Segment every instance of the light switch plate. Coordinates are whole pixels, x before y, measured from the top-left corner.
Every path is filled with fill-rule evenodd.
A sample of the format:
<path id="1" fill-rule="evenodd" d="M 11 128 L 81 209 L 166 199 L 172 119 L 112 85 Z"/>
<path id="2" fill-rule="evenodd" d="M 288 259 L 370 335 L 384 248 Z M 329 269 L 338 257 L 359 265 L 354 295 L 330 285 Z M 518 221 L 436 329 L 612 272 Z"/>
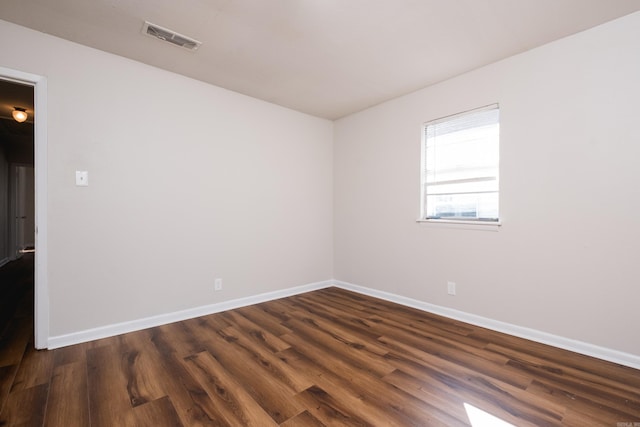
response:
<path id="1" fill-rule="evenodd" d="M 448 294 L 451 295 L 456 295 L 456 283 L 454 282 L 448 281 L 447 284 Z"/>
<path id="2" fill-rule="evenodd" d="M 88 186 L 88 171 L 76 171 L 76 186 Z"/>

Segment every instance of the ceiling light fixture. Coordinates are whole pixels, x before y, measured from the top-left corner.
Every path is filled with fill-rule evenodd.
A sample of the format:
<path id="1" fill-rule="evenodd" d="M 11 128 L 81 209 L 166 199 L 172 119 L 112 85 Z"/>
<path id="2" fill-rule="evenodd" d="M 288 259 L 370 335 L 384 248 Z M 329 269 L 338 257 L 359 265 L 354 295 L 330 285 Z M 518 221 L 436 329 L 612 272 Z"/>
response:
<path id="1" fill-rule="evenodd" d="M 21 123 L 26 121 L 28 117 L 28 114 L 26 113 L 26 109 L 18 107 L 14 107 L 14 111 L 12 113 L 13 118 L 18 122 Z"/>

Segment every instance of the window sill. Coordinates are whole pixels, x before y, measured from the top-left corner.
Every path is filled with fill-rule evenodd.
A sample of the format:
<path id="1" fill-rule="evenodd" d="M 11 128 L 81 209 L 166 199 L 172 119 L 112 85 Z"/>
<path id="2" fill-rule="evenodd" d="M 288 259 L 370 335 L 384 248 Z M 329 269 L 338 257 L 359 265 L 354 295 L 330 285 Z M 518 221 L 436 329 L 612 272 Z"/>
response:
<path id="1" fill-rule="evenodd" d="M 422 225 L 448 228 L 467 229 L 471 230 L 492 231 L 498 231 L 502 224 L 500 221 L 496 222 L 473 221 L 442 219 L 419 219 L 415 221 Z"/>

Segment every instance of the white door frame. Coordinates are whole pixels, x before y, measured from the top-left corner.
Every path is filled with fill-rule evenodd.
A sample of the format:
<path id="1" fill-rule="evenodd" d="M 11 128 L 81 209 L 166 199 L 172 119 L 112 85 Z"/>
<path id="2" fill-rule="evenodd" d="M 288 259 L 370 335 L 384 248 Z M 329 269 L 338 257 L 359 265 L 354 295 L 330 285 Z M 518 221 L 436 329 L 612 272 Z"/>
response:
<path id="1" fill-rule="evenodd" d="M 34 333 L 35 347 L 39 349 L 48 348 L 49 332 L 49 310 L 50 312 L 48 285 L 47 206 L 47 79 L 42 76 L 6 68 L 0 66 L 0 79 L 29 85 L 34 87 L 34 108 L 36 115 L 34 126 L 34 158 L 35 180 L 35 261 L 34 314 Z"/>

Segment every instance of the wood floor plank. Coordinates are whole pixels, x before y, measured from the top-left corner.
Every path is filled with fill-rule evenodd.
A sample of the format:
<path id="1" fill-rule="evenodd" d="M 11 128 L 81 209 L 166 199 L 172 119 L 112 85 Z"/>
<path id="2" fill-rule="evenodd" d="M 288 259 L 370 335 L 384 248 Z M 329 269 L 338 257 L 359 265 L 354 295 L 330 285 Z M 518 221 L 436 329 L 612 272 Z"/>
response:
<path id="1" fill-rule="evenodd" d="M 264 305 L 260 304 L 251 306 L 239 308 L 236 311 L 243 316 L 250 320 L 255 324 L 257 324 L 275 336 L 278 336 L 292 332 L 283 325 L 280 318 L 266 311 Z"/>
<path id="2" fill-rule="evenodd" d="M 162 398 L 145 403 L 135 407 L 133 411 L 136 424 L 137 427 L 184 427 L 171 400 L 167 395 Z"/>
<path id="3" fill-rule="evenodd" d="M 280 424 L 280 427 L 302 427 L 300 426 L 309 427 L 326 427 L 326 425 L 321 422 L 307 411 L 304 411 L 296 416 Z"/>
<path id="4" fill-rule="evenodd" d="M 382 379 L 384 381 L 396 387 L 433 406 L 435 410 L 439 410 L 449 417 L 449 425 L 467 425 L 468 419 L 464 406 L 464 400 L 452 393 L 448 392 L 443 388 L 434 388 L 429 384 L 399 370 L 396 370 Z"/>
<path id="5" fill-rule="evenodd" d="M 276 422 L 271 419 L 264 409 L 260 406 L 234 377 L 207 351 L 202 352 L 188 357 L 184 360 L 187 368 L 212 398 L 227 422 L 231 425 L 254 427 L 262 427 L 277 426 Z"/>
<path id="6" fill-rule="evenodd" d="M 33 333 L 32 321 L 25 321 L 21 318 L 14 318 L 8 324 L 6 332 L 0 339 L 0 367 L 12 365 L 17 365 L 21 362 Z"/>
<path id="7" fill-rule="evenodd" d="M 370 341 L 375 341 L 381 335 L 379 331 L 374 329 L 375 323 L 369 321 L 356 313 L 343 311 L 328 304 L 318 295 L 301 294 L 290 298 L 303 310 L 325 319 L 333 323 L 340 325 L 340 329 L 345 329 L 357 335 Z"/>
<path id="8" fill-rule="evenodd" d="M 604 400 L 594 396 L 593 392 L 589 390 L 585 390 L 585 392 L 577 391 L 570 392 L 561 387 L 554 386 L 536 379 L 527 390 L 531 396 L 540 396 L 546 398 L 550 396 L 554 396 L 554 401 L 561 402 L 569 409 L 573 409 L 581 413 L 586 414 L 592 411 L 594 418 L 600 418 L 610 420 L 630 419 L 640 412 L 638 408 L 638 402 L 630 401 L 626 399 L 617 399 Z M 594 412 L 592 408 L 598 408 Z"/>
<path id="9" fill-rule="evenodd" d="M 0 337 L 5 334 L 12 319 L 19 318 L 23 321 L 32 318 L 33 308 L 33 282 L 34 256 L 29 254 L 0 267 Z"/>
<path id="10" fill-rule="evenodd" d="M 292 297 L 290 316 L 304 323 L 309 323 L 316 330 L 322 332 L 332 338 L 350 347 L 360 349 L 366 349 L 367 352 L 382 356 L 389 351 L 377 342 L 380 334 L 373 336 L 369 334 L 363 334 L 357 329 L 341 327 L 340 316 L 334 317 L 329 317 L 321 315 L 309 309 L 307 305 L 301 305 L 302 310 L 295 308 L 300 306 L 297 297 Z"/>
<path id="11" fill-rule="evenodd" d="M 130 404 L 134 408 L 145 403 L 158 400 L 167 394 L 166 392 L 158 379 L 159 378 L 156 372 L 158 368 L 148 349 L 152 344 L 148 334 L 143 331 L 128 334 L 121 337 L 122 349 L 123 353 L 122 358 L 122 370 L 127 382 L 126 386 Z"/>
<path id="12" fill-rule="evenodd" d="M 41 385 L 10 393 L 6 403 L 0 415 L 0 426 L 15 426 L 34 427 L 43 425 L 47 399 L 49 384 Z"/>
<path id="13" fill-rule="evenodd" d="M 313 386 L 297 395 L 296 399 L 302 403 L 308 408 L 307 411 L 327 426 L 370 426 L 369 422 L 361 418 L 347 405 L 344 402 L 337 399 L 318 386 Z"/>
<path id="14" fill-rule="evenodd" d="M 324 389 L 341 391 L 335 397 L 341 400 L 351 399 L 351 394 L 355 393 L 357 399 L 352 401 L 350 407 L 360 418 L 366 418 L 369 413 L 373 413 L 376 406 L 381 410 L 376 418 L 378 423 L 385 422 L 391 425 L 429 425 L 428 423 L 436 425 L 447 425 L 441 422 L 429 412 L 430 407 L 407 393 L 379 379 L 376 375 L 372 375 L 365 367 L 352 365 L 342 360 L 341 356 L 337 355 L 306 339 L 293 335 L 282 336 L 288 342 L 299 352 L 298 357 L 291 359 L 292 364 L 304 364 L 299 368 L 304 372 L 315 372 L 316 376 L 315 380 L 321 385 L 326 378 L 334 378 L 333 385 L 323 387 Z M 363 406 L 366 401 L 366 411 Z M 347 383 L 343 382 L 346 377 Z"/>
<path id="15" fill-rule="evenodd" d="M 129 395 L 127 391 L 127 380 L 122 369 L 122 361 L 123 353 L 119 341 L 111 340 L 113 344 L 94 348 L 87 351 L 87 373 L 88 395 L 91 425 L 96 427 L 123 426 L 135 426 L 135 421 Z"/>
<path id="16" fill-rule="evenodd" d="M 640 418 L 636 417 L 631 418 L 627 417 L 623 417 L 621 418 L 604 412 L 589 410 L 585 411 L 568 408 L 563 419 L 562 427 L 573 427 L 596 426 L 609 427 L 607 426 L 620 427 L 635 427 L 640 424 Z"/>
<path id="17" fill-rule="evenodd" d="M 53 364 L 54 368 L 70 363 L 86 363 L 86 352 L 88 349 L 93 347 L 90 342 L 81 344 L 73 345 L 57 349 L 54 351 L 52 351 L 53 355 Z"/>
<path id="18" fill-rule="evenodd" d="M 368 347 L 358 342 L 353 342 L 330 332 L 321 330 L 315 322 L 311 319 L 303 321 L 292 317 L 284 323 L 293 330 L 296 336 L 303 337 L 307 340 L 315 342 L 332 349 L 332 353 L 338 354 L 343 361 L 351 366 L 359 366 L 378 377 L 386 375 L 396 369 L 386 361 L 383 356 L 368 350 Z"/>
<path id="19" fill-rule="evenodd" d="M 164 335 L 172 337 L 171 343 L 172 351 L 177 352 L 180 359 L 189 355 L 201 352 L 205 350 L 200 341 L 190 333 L 190 328 L 189 326 L 194 320 L 185 320 L 187 321 L 171 323 L 157 327 Z"/>
<path id="20" fill-rule="evenodd" d="M 521 373 L 516 369 L 510 369 L 506 364 L 500 364 L 477 358 L 459 349 L 455 350 L 442 346 L 435 342 L 423 342 L 410 336 L 396 334 L 394 339 L 384 336 L 378 340 L 385 343 L 391 350 L 401 354 L 410 354 L 417 359 L 431 366 L 438 366 L 442 371 L 449 370 L 458 372 L 462 375 L 470 373 L 482 374 L 519 388 L 524 389 L 531 383 L 531 378 Z"/>
<path id="21" fill-rule="evenodd" d="M 329 300 L 328 305 L 333 301 L 339 301 L 341 305 L 346 311 L 350 311 L 349 305 L 351 301 L 355 301 L 359 304 L 366 304 L 363 309 L 359 311 L 361 316 L 369 319 L 382 318 L 390 322 L 394 322 L 400 325 L 405 325 L 418 332 L 426 329 L 432 332 L 438 331 L 444 336 L 456 336 L 458 340 L 468 336 L 476 331 L 476 327 L 457 320 L 447 318 L 406 306 L 399 305 L 388 301 L 372 298 L 352 292 L 341 289 L 336 289 L 334 293 L 332 289 L 324 289 L 319 291 L 323 297 Z"/>
<path id="22" fill-rule="evenodd" d="M 174 339 L 171 331 L 177 331 L 177 329 L 167 329 L 153 328 L 149 331 L 157 330 L 163 332 L 164 336 L 170 338 L 170 345 L 168 341 L 165 351 L 173 351 L 177 352 L 180 359 L 206 350 L 206 346 L 202 344 L 211 338 L 217 336 L 219 332 L 233 325 L 225 320 L 219 313 L 214 315 L 204 316 L 180 322 L 182 325 L 182 333 L 189 335 L 188 339 L 197 341 L 198 346 L 184 345 L 179 342 L 185 340 L 185 338 L 178 338 Z"/>
<path id="23" fill-rule="evenodd" d="M 414 377 L 434 385 L 435 389 L 443 388 L 449 393 L 453 393 L 468 403 L 481 408 L 487 407 L 492 409 L 491 413 L 498 414 L 500 418 L 517 425 L 536 426 L 555 426 L 560 425 L 565 407 L 562 405 L 529 395 L 526 391 L 495 379 L 477 373 L 469 372 L 453 365 L 436 367 L 428 366 L 419 359 L 414 359 L 411 355 L 391 353 L 387 356 L 400 370 Z"/>
<path id="24" fill-rule="evenodd" d="M 631 368 L 619 369 L 623 367 L 614 363 L 601 360 L 597 365 L 594 365 L 594 358 L 584 355 L 546 345 L 542 343 L 532 341 L 506 334 L 502 334 L 483 328 L 476 328 L 472 334 L 470 334 L 470 338 L 477 339 L 483 342 L 489 342 L 487 348 L 496 346 L 500 346 L 504 348 L 510 348 L 519 349 L 522 353 L 530 355 L 540 360 L 555 360 L 559 363 L 566 366 L 571 366 L 579 370 L 589 372 L 596 369 L 606 376 L 622 381 L 628 376 L 622 373 L 628 371 L 638 371 Z M 634 373 L 629 378 L 635 378 Z"/>
<path id="25" fill-rule="evenodd" d="M 486 350 L 493 351 L 499 351 L 511 357 L 507 364 L 519 370 L 534 373 L 537 378 L 542 378 L 565 389 L 567 393 L 578 393 L 591 395 L 599 402 L 606 405 L 624 401 L 624 407 L 636 405 L 635 410 L 640 412 L 640 390 L 634 389 L 633 382 L 629 383 L 629 376 L 613 379 L 600 372 L 588 371 L 578 369 L 570 364 L 562 364 L 552 359 L 542 359 L 537 356 L 510 349 L 493 345 L 488 345 Z"/>
<path id="26" fill-rule="evenodd" d="M 285 322 L 290 319 L 290 314 L 291 308 L 290 304 L 285 301 L 281 300 L 272 300 L 259 304 L 259 307 L 266 313 L 274 318 L 279 320 L 281 325 L 286 326 Z"/>
<path id="27" fill-rule="evenodd" d="M 11 390 L 16 373 L 20 365 L 9 365 L 0 367 L 0 414 L 4 407 L 9 395 L 10 390 Z"/>
<path id="28" fill-rule="evenodd" d="M 226 321 L 221 314 L 213 315 L 205 316 L 195 319 L 190 319 L 186 324 L 190 332 L 193 333 L 197 330 L 198 336 L 198 340 L 202 341 L 206 340 L 207 336 L 215 336 L 219 331 L 234 325 Z"/>
<path id="29" fill-rule="evenodd" d="M 227 342 L 232 341 L 235 347 L 242 350 L 242 354 L 246 362 L 254 364 L 263 368 L 273 379 L 289 388 L 293 394 L 305 389 L 313 385 L 309 380 L 302 376 L 279 358 L 260 342 L 254 342 L 247 336 L 243 334 L 234 327 L 229 327 L 220 332 Z"/>
<path id="30" fill-rule="evenodd" d="M 467 366 L 472 369 L 485 372 L 489 375 L 502 376 L 505 381 L 523 386 L 529 382 L 515 369 L 505 368 L 510 359 L 503 355 L 486 351 L 486 348 L 468 344 L 465 339 L 449 338 L 431 334 L 431 330 L 411 331 L 386 322 L 380 322 L 376 327 L 380 332 L 384 332 L 378 341 L 383 342 L 391 336 L 394 342 L 399 342 L 410 347 L 435 355 L 450 362 Z M 385 345 L 391 345 L 386 341 Z"/>
<path id="31" fill-rule="evenodd" d="M 472 333 L 476 330 L 474 326 L 452 319 L 450 319 L 410 307 L 397 304 L 379 299 L 372 298 L 352 292 L 337 288 L 318 290 L 318 294 L 327 299 L 329 304 L 333 301 L 337 301 L 347 312 L 352 311 L 351 304 L 355 302 L 360 305 L 364 304 L 359 312 L 361 316 L 364 314 L 368 315 L 362 317 L 374 317 L 383 314 L 384 318 L 404 324 L 411 325 L 415 330 L 419 331 L 424 328 L 440 330 L 447 333 L 449 335 L 466 336 Z"/>
<path id="32" fill-rule="evenodd" d="M 303 374 L 313 380 L 316 385 L 327 390 L 338 390 L 342 391 L 339 396 L 340 401 L 349 407 L 351 412 L 357 414 L 360 418 L 365 420 L 371 425 L 381 424 L 398 427 L 408 425 L 412 422 L 408 417 L 385 404 L 384 399 L 379 399 L 372 390 L 354 388 L 349 379 L 329 367 L 322 367 L 293 347 L 282 352 L 279 356 L 299 370 Z M 317 357 L 324 358 L 324 353 L 318 353 Z M 308 411 L 313 412 L 315 407 L 311 407 Z"/>
<path id="33" fill-rule="evenodd" d="M 599 405 L 614 409 L 623 413 L 640 413 L 640 399 L 636 392 L 623 390 L 618 388 L 612 390 L 611 388 L 581 380 L 564 373 L 560 375 L 528 366 L 516 361 L 510 361 L 509 366 L 515 366 L 524 371 L 529 372 L 539 381 L 566 394 L 571 394 L 580 396 Z"/>
<path id="34" fill-rule="evenodd" d="M 53 364 L 53 353 L 46 351 L 39 351 L 34 348 L 33 342 L 30 342 L 27 346 L 19 368 L 16 374 L 12 388 L 12 392 L 26 389 L 37 385 L 48 384 L 52 376 Z"/>
<path id="35" fill-rule="evenodd" d="M 147 347 L 148 357 L 155 368 L 154 373 L 168 396 L 170 397 L 181 421 L 186 426 L 222 426 L 229 425 L 224 419 L 219 408 L 217 408 L 212 399 L 185 367 L 184 362 L 173 349 L 171 336 L 167 335 L 159 328 L 153 328 L 143 332 L 149 334 L 149 340 L 153 344 Z"/>
<path id="36" fill-rule="evenodd" d="M 207 351 L 229 372 L 243 384 L 252 397 L 277 423 L 281 423 L 303 411 L 305 409 L 291 399 L 298 392 L 290 385 L 279 382 L 279 375 L 273 375 L 272 366 L 265 367 L 261 362 L 255 363 L 257 359 L 253 359 L 251 353 L 246 351 L 241 345 L 237 345 L 237 336 L 220 331 L 214 336 L 208 336 L 206 343 Z M 271 362 L 266 361 L 267 365 Z"/>
<path id="37" fill-rule="evenodd" d="M 49 427 L 67 427 L 69 424 L 69 420 L 73 420 L 76 426 L 86 426 L 91 425 L 89 410 L 87 379 L 87 368 L 86 363 L 82 362 L 65 363 L 59 366 L 54 369 L 51 379 L 50 391 L 46 409 L 45 425 Z"/>
<path id="38" fill-rule="evenodd" d="M 451 355 L 457 354 L 456 348 L 462 350 L 462 353 L 467 353 L 471 354 L 480 361 L 486 360 L 503 364 L 509 359 L 507 356 L 494 352 L 487 352 L 486 347 L 490 342 L 479 342 L 477 339 L 471 338 L 466 334 L 451 334 L 432 322 L 421 322 L 418 324 L 406 321 L 396 315 L 387 315 L 383 316 L 375 315 L 367 317 L 367 321 L 372 322 L 372 328 L 377 331 L 381 335 L 402 335 L 412 337 L 419 342 L 430 343 L 436 343 L 442 346 L 449 347 Z"/>
<path id="39" fill-rule="evenodd" d="M 235 311 L 229 311 L 220 314 L 242 332 L 246 336 L 253 341 L 268 350 L 274 353 L 281 351 L 289 347 L 287 343 L 281 340 L 275 335 L 263 327 L 255 323 L 251 320 L 240 313 Z"/>

